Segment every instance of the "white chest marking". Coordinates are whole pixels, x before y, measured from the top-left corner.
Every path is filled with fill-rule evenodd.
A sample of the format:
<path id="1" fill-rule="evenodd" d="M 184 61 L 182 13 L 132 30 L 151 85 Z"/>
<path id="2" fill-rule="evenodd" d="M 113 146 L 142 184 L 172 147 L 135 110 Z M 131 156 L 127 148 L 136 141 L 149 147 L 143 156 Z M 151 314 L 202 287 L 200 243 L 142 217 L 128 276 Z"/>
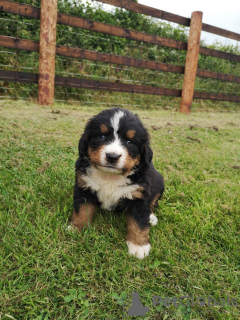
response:
<path id="1" fill-rule="evenodd" d="M 125 176 L 104 172 L 93 167 L 88 169 L 88 170 L 86 175 L 82 175 L 82 179 L 86 182 L 87 187 L 96 192 L 98 199 L 101 203 L 101 208 L 109 210 L 113 210 L 118 204 L 120 200 L 124 198 L 133 199 L 132 191 L 133 192 L 139 188 L 139 184 L 131 184 L 130 180 Z"/>

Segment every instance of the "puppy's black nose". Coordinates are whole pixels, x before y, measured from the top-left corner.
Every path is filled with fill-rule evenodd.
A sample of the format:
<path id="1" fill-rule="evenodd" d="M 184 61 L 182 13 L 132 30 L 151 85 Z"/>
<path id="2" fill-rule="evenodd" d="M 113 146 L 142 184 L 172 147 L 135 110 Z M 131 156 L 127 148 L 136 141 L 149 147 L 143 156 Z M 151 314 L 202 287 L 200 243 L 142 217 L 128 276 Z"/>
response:
<path id="1" fill-rule="evenodd" d="M 122 156 L 114 153 L 106 153 L 106 158 L 108 162 L 112 164 L 117 162 L 120 157 Z"/>

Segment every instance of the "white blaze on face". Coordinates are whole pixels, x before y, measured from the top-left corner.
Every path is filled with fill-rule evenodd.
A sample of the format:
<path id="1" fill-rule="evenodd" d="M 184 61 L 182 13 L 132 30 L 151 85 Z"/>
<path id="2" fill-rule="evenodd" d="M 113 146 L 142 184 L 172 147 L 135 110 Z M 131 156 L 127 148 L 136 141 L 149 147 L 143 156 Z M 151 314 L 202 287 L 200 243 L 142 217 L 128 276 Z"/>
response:
<path id="1" fill-rule="evenodd" d="M 116 112 L 110 120 L 111 125 L 113 129 L 114 138 L 113 141 L 102 149 L 101 156 L 101 164 L 106 167 L 107 163 L 106 154 L 109 153 L 113 153 L 120 156 L 119 160 L 118 161 L 115 166 L 116 169 L 122 169 L 125 163 L 125 161 L 127 154 L 126 149 L 122 146 L 121 141 L 117 133 L 118 129 L 119 129 L 120 119 L 125 115 L 123 111 L 122 112 L 121 110 Z"/>

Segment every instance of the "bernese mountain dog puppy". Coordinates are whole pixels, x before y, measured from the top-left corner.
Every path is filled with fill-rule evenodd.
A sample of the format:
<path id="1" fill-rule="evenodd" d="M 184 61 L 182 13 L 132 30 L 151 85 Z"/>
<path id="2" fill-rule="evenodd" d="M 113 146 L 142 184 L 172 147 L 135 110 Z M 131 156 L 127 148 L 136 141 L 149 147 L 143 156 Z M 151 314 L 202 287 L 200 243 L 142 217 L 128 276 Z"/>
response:
<path id="1" fill-rule="evenodd" d="M 75 169 L 76 174 L 74 192 L 74 212 L 71 218 L 71 222 L 73 226 L 80 230 L 91 222 L 98 208 L 100 208 L 112 211 L 122 212 L 126 215 L 127 223 L 127 242 L 129 253 L 136 256 L 141 259 L 149 255 L 150 250 L 149 235 L 149 229 L 150 225 L 156 225 L 158 220 L 153 211 L 162 195 L 164 190 L 164 183 L 162 175 L 154 168 L 152 161 L 153 152 L 150 146 L 148 133 L 137 115 L 127 110 L 119 108 L 111 108 L 103 111 L 89 120 L 86 126 L 83 134 L 79 142 L 79 157 L 76 162 Z"/>

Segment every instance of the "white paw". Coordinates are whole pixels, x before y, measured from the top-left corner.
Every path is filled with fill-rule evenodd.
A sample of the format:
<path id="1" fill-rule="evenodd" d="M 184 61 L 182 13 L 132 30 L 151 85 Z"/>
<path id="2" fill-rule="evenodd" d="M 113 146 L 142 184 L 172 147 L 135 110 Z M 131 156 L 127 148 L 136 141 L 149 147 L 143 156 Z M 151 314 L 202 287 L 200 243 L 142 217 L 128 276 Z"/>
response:
<path id="1" fill-rule="evenodd" d="M 64 229 L 68 232 L 74 232 L 75 230 L 74 226 L 71 224 L 70 224 Z"/>
<path id="2" fill-rule="evenodd" d="M 157 225 L 158 221 L 157 216 L 156 218 L 155 214 L 151 213 L 153 214 L 150 214 L 150 218 L 149 223 L 150 221 L 151 226 L 153 226 Z"/>
<path id="3" fill-rule="evenodd" d="M 147 256 L 148 256 L 151 248 L 150 244 L 149 244 L 142 246 L 136 245 L 133 243 L 129 241 L 127 241 L 128 248 L 129 254 L 134 255 L 138 258 L 141 259 L 142 259 Z"/>

